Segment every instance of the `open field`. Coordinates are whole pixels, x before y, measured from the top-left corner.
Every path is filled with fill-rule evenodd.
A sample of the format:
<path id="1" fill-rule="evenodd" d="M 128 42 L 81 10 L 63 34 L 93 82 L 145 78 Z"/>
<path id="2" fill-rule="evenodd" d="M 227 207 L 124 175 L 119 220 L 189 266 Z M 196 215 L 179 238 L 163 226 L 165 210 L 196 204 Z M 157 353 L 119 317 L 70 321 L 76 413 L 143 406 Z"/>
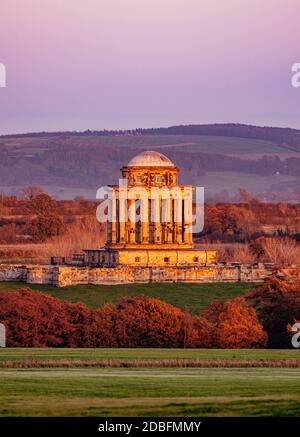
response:
<path id="1" fill-rule="evenodd" d="M 150 349 L 101 348 L 97 349 L 87 348 L 82 349 L 78 348 L 12 348 L 10 349 L 0 350 L 0 369 L 28 369 L 89 368 L 145 368 L 149 369 L 160 368 L 274 368 L 300 368 L 300 358 L 297 350 L 249 350 L 241 349 L 237 350 L 215 349 Z"/>
<path id="2" fill-rule="evenodd" d="M 156 150 L 165 149 L 165 152 L 174 148 L 189 153 L 199 152 L 213 154 L 236 154 L 269 153 L 278 154 L 286 152 L 286 149 L 282 146 L 269 141 L 260 140 L 260 139 L 207 135 L 144 135 L 146 136 L 131 137 L 126 147 L 139 147 L 143 148 L 152 146 L 151 147 Z M 117 137 L 112 137 L 112 145 L 115 145 L 115 141 Z"/>
<path id="3" fill-rule="evenodd" d="M 208 172 L 200 178 L 201 182 L 205 188 L 205 190 L 211 194 L 222 191 L 222 189 L 225 189 L 232 193 L 237 193 L 240 188 L 242 187 L 255 195 L 258 194 L 264 190 L 269 190 L 273 187 L 280 186 L 280 184 L 299 184 L 299 177 L 281 174 L 268 175 L 264 176 L 255 174 L 229 171 L 224 171 L 222 172 Z"/>
<path id="4" fill-rule="evenodd" d="M 67 145 L 74 144 L 75 146 L 79 144 L 87 150 L 95 145 L 99 147 L 104 146 L 122 147 L 134 149 L 139 148 L 150 148 L 158 149 L 162 148 L 167 149 L 178 148 L 185 152 L 193 152 L 198 151 L 203 153 L 216 154 L 221 154 L 268 153 L 278 154 L 287 152 L 286 147 L 276 143 L 259 139 L 235 137 L 215 135 L 186 135 L 150 134 L 138 136 L 131 135 L 125 136 L 121 135 L 111 136 L 100 136 L 91 134 L 84 136 L 73 136 L 68 140 Z M 33 137 L 31 138 L 10 138 L 2 139 L 0 145 L 5 144 L 5 147 L 16 156 L 22 156 L 25 154 L 41 154 L 49 148 L 53 147 L 53 142 L 57 146 L 61 142 L 66 140 L 64 135 L 63 139 L 54 137 L 44 138 Z M 51 139 L 52 143 L 48 144 Z"/>
<path id="5" fill-rule="evenodd" d="M 253 193 L 264 193 L 268 191 L 285 193 L 286 188 L 296 189 L 299 184 L 299 178 L 294 168 L 300 155 L 297 136 L 291 145 L 287 136 L 284 141 L 280 134 L 269 141 L 249 136 L 248 127 L 243 131 L 241 127 L 240 137 L 234 136 L 187 134 L 169 134 L 117 135 L 95 135 L 91 133 L 84 135 L 56 135 L 9 138 L 1 138 L 0 149 L 0 181 L 0 192 L 13 195 L 19 195 L 24 187 L 34 184 L 40 185 L 50 194 L 59 199 L 72 199 L 77 196 L 83 196 L 94 200 L 97 188 L 102 185 L 116 183 L 119 176 L 119 169 L 141 150 L 152 149 L 166 153 L 181 169 L 181 183 L 204 184 L 210 195 L 226 189 L 231 196 L 241 187 Z M 283 169 L 279 161 L 271 159 L 276 156 L 285 164 Z M 223 173 L 227 173 L 225 180 L 225 185 L 222 177 Z M 291 164 L 288 159 L 292 157 L 296 160 Z M 34 179 L 32 175 L 38 175 Z"/>
<path id="6" fill-rule="evenodd" d="M 17 369 L 0 369 L 0 416 L 7 416 L 177 416 L 296 416 L 300 414 L 300 369 L 62 369 Z"/>
<path id="7" fill-rule="evenodd" d="M 195 315 L 214 300 L 219 299 L 225 300 L 244 295 L 249 291 L 253 284 L 249 283 L 213 283 L 203 284 L 181 283 L 134 284 L 106 285 L 80 285 L 62 288 L 57 288 L 51 285 L 29 284 L 18 282 L 0 282 L 0 292 L 11 290 L 17 290 L 21 288 L 28 288 L 45 292 L 55 297 L 72 302 L 82 302 L 92 308 L 100 307 L 109 302 L 116 303 L 123 295 L 132 296 L 144 294 L 150 297 L 159 298 L 171 304 L 180 308 L 187 308 Z"/>
<path id="8" fill-rule="evenodd" d="M 89 348 L 5 348 L 0 350 L 0 361 L 32 359 L 33 360 L 90 360 L 125 359 L 129 360 L 150 359 L 175 359 L 228 360 L 263 360 L 300 359 L 299 351 L 294 349 L 281 350 L 277 349 L 185 349 L 137 348 L 133 349 L 119 348 L 101 348 L 97 349 Z"/>

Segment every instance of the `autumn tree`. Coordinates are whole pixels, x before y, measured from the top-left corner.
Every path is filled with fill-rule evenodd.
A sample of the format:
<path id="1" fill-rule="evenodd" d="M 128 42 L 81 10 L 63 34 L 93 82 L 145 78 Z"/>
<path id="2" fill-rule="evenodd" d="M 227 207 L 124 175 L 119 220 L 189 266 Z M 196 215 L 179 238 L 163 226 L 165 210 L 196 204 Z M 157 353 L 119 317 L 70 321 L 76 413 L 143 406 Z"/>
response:
<path id="1" fill-rule="evenodd" d="M 32 239 L 36 242 L 44 242 L 49 238 L 62 235 L 65 231 L 65 226 L 60 216 L 55 214 L 48 214 L 43 215 L 39 215 L 34 219 L 32 221 L 29 228 Z"/>
<path id="2" fill-rule="evenodd" d="M 258 320 L 255 310 L 249 306 L 247 304 L 244 298 L 239 297 L 234 299 L 223 302 L 221 301 L 215 301 L 208 306 L 203 313 L 203 317 L 213 324 L 214 328 L 214 346 L 218 348 L 256 348 L 265 347 L 267 342 L 267 336 Z"/>
<path id="3" fill-rule="evenodd" d="M 275 272 L 269 277 L 261 284 L 255 286 L 249 291 L 245 297 L 248 303 L 260 314 L 260 311 L 266 307 L 272 304 L 279 298 L 287 293 L 295 291 L 300 290 L 300 273 L 297 268 L 295 269 L 291 269 L 288 271 L 281 271 Z"/>
<path id="4" fill-rule="evenodd" d="M 250 241 L 249 245 L 249 249 L 254 256 L 260 261 L 263 261 L 265 257 L 264 243 L 265 237 L 259 237 L 254 239 Z"/>
<path id="5" fill-rule="evenodd" d="M 198 315 L 192 318 L 192 323 L 188 338 L 185 347 L 196 348 L 212 348 L 216 347 L 215 336 L 215 327 L 213 323 L 204 317 Z"/>
<path id="6" fill-rule="evenodd" d="M 45 193 L 40 193 L 31 198 L 30 202 L 29 203 L 29 208 L 31 212 L 38 215 L 51 214 L 55 214 L 58 212 L 57 205 L 56 201 L 47 194 Z"/>
<path id="7" fill-rule="evenodd" d="M 184 340 L 184 321 L 181 310 L 161 300 L 147 297 L 143 295 L 135 297 L 122 297 L 116 308 L 116 315 L 113 329 L 117 336 L 120 347 L 182 347 Z"/>
<path id="8" fill-rule="evenodd" d="M 92 314 L 91 324 L 86 333 L 86 343 L 87 347 L 117 347 L 119 343 L 118 335 L 114 328 L 116 317 L 117 319 L 117 313 L 116 306 L 110 303 L 109 303 L 100 308 L 94 310 Z"/>
<path id="9" fill-rule="evenodd" d="M 29 203 L 29 208 L 34 215 L 34 219 L 30 222 L 29 231 L 34 241 L 38 242 L 42 242 L 46 240 L 51 237 L 58 236 L 65 232 L 65 227 L 63 221 L 58 212 L 56 201 L 49 196 L 45 193 L 40 193 L 42 194 L 38 194 L 31 199 Z"/>
<path id="10" fill-rule="evenodd" d="M 255 215 L 250 209 L 244 207 L 233 205 L 220 205 L 216 206 L 206 206 L 205 213 L 205 221 L 204 232 L 214 238 L 231 241 L 240 241 L 242 242 L 248 240 L 253 235 L 258 232 L 260 228 L 260 224 Z"/>
<path id="11" fill-rule="evenodd" d="M 118 305 L 108 304 L 101 308 L 94 310 L 89 309 L 86 305 L 78 303 L 74 304 L 63 301 L 42 293 L 26 289 L 0 293 L 0 322 L 6 326 L 7 332 L 7 345 L 11 347 L 190 347 L 249 348 L 265 346 L 267 337 L 257 319 L 255 310 L 247 305 L 243 298 L 239 298 L 225 302 L 215 302 L 210 305 L 201 316 L 192 316 L 187 310 L 183 311 L 163 301 L 141 295 L 134 297 L 122 297 Z"/>
<path id="12" fill-rule="evenodd" d="M 288 330 L 289 326 L 291 326 L 298 320 L 300 320 L 300 289 L 297 291 L 290 292 L 280 296 L 270 304 L 265 306 L 262 310 L 260 314 L 264 328 L 268 334 L 268 347 L 273 348 L 291 348 L 291 334 Z"/>
<path id="13" fill-rule="evenodd" d="M 7 332 L 7 347 L 84 347 L 87 335 L 86 327 L 90 324 L 91 316 L 91 310 L 83 304 L 72 304 L 55 298 L 45 294 L 27 289 L 20 289 L 22 290 L 4 292 L 0 294 L 0 321 L 5 325 Z"/>
<path id="14" fill-rule="evenodd" d="M 45 192 L 44 191 L 40 186 L 33 185 L 31 186 L 25 187 L 23 190 L 23 196 L 26 200 L 31 201 L 38 195 L 39 195 Z"/>
<path id="15" fill-rule="evenodd" d="M 264 328 L 268 334 L 268 347 L 291 347 L 289 334 L 287 332 L 287 324 L 293 324 L 294 319 L 300 319 L 300 274 L 298 269 L 292 269 L 288 271 L 280 271 L 274 274 L 265 280 L 263 284 L 255 286 L 246 296 L 247 301 L 255 309 Z"/>

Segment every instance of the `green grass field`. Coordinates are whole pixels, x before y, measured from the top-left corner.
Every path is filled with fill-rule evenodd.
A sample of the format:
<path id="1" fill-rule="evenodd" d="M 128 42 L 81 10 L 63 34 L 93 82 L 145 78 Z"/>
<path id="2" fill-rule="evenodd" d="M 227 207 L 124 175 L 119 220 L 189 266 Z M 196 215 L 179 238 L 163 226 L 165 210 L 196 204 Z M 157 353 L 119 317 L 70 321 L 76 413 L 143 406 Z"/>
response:
<path id="1" fill-rule="evenodd" d="M 99 348 L 101 349 L 86 348 L 82 349 L 78 348 L 7 348 L 5 349 L 0 349 L 0 362 L 8 360 L 10 361 L 27 359 L 38 360 L 93 360 L 122 359 L 126 360 L 155 359 L 161 360 L 164 359 L 194 359 L 209 360 L 213 359 L 218 360 L 259 360 L 300 359 L 300 354 L 298 350 L 292 349 L 285 350 L 269 349 L 172 349 L 138 348 L 134 349 L 118 348 Z"/>
<path id="2" fill-rule="evenodd" d="M 0 416 L 168 416 L 292 416 L 300 414 L 300 369 L 294 368 L 141 368 L 70 368 L 63 369 L 31 368 L 26 369 L 0 368 Z M 249 350 L 155 349 L 35 349 L 0 349 L 0 361 L 41 360 L 69 360 L 71 365 L 71 360 L 162 359 L 243 360 L 258 360 L 300 359 L 299 350 Z"/>
<path id="3" fill-rule="evenodd" d="M 84 367 L 72 368 L 72 360 L 78 360 L 84 362 L 91 360 L 224 360 L 232 361 L 243 360 L 265 360 L 300 360 L 299 350 L 239 350 L 185 349 L 36 349 L 15 348 L 17 349 L 0 349 L 0 363 L 21 362 L 25 360 L 40 362 L 54 360 L 60 361 L 67 360 L 71 368 L 58 368 L 54 362 L 54 368 L 13 368 L 12 363 L 6 368 L 0 368 L 0 416 L 189 416 L 294 416 L 300 414 L 300 368 L 207 368 L 187 368 L 114 368 Z M 0 283 L 0 292 L 9 289 L 18 289 L 25 286 L 74 302 L 81 301 L 94 308 L 110 301 L 115 303 L 122 294 L 135 295 L 141 293 L 161 298 L 179 307 L 189 306 L 194 313 L 199 311 L 211 301 L 218 298 L 226 299 L 246 293 L 253 285 L 240 283 L 231 284 L 144 284 L 105 286 L 79 286 L 60 289 L 51 286 L 31 285 L 14 282 L 12 283 Z"/>
<path id="4" fill-rule="evenodd" d="M 147 416 L 289 416 L 300 415 L 300 369 L 257 369 L 62 369 L 25 369 L 16 370 L 0 369 L 0 416 L 6 416 Z"/>
<path id="5" fill-rule="evenodd" d="M 22 288 L 30 288 L 33 290 L 39 290 L 48 293 L 52 296 L 72 302 L 82 302 L 93 308 L 100 307 L 108 302 L 116 303 L 123 295 L 133 296 L 144 294 L 150 297 L 159 298 L 171 304 L 180 308 L 189 308 L 192 313 L 196 314 L 214 300 L 219 299 L 225 300 L 246 294 L 254 284 L 247 283 L 215 283 L 201 284 L 179 283 L 141 284 L 101 285 L 80 285 L 62 288 L 58 288 L 48 285 L 30 284 L 26 284 L 19 282 L 0 282 L 0 292 L 11 290 L 16 290 Z"/>
<path id="6" fill-rule="evenodd" d="M 2 368 L 0 372 L 0 416 L 169 416 L 295 416 L 300 414 L 300 369 L 294 368 L 123 368 L 80 368 L 24 369 Z M 24 349 L 0 349 L 0 361 L 32 359 L 41 360 L 56 359 L 80 360 L 109 359 L 177 359 L 228 360 L 257 360 L 300 359 L 298 350 L 229 350 L 153 349 Z"/>

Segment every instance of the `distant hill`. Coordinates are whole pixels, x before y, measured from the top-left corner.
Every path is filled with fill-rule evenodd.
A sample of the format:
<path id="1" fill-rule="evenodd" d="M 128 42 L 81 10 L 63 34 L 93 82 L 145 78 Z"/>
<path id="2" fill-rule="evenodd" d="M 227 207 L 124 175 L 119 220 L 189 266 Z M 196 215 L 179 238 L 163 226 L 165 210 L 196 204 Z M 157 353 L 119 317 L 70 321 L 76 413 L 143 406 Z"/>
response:
<path id="1" fill-rule="evenodd" d="M 88 130 L 83 132 L 44 132 L 10 135 L 2 136 L 2 138 L 35 137 L 49 137 L 65 135 L 70 136 L 82 136 L 91 135 L 104 136 L 127 135 L 204 135 L 213 136 L 236 137 L 254 139 L 259 139 L 269 141 L 280 144 L 294 151 L 300 151 L 300 130 L 290 128 L 268 127 L 263 127 L 250 125 L 229 123 L 223 124 L 217 124 L 180 125 L 163 128 L 138 128 L 134 130 L 112 130 L 92 131 Z"/>
<path id="2" fill-rule="evenodd" d="M 300 183 L 300 130 L 285 128 L 263 127 L 234 124 L 214 124 L 210 125 L 198 125 L 176 126 L 165 128 L 141 129 L 126 131 L 102 131 L 35 133 L 0 136 L 0 191 L 16 195 L 25 186 L 35 184 L 43 186 L 46 190 L 60 198 L 71 198 L 81 195 L 93 198 L 96 190 L 99 186 L 117 182 L 119 170 L 134 154 L 146 149 L 159 150 L 168 155 L 181 169 L 181 181 L 205 186 L 207 195 L 226 200 L 234 199 L 239 188 L 244 188 L 253 193 L 271 200 L 298 200 Z"/>

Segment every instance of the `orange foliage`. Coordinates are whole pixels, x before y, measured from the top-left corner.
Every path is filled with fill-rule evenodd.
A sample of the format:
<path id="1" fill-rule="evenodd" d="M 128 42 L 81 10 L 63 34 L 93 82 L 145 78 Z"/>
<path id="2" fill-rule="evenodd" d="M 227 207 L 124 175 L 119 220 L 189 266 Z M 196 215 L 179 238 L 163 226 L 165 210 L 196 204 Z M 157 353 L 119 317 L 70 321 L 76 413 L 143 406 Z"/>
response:
<path id="1" fill-rule="evenodd" d="M 45 294 L 27 289 L 22 289 L 18 291 L 5 292 L 0 294 L 0 321 L 6 326 L 7 332 L 7 345 L 10 347 L 35 347 L 56 346 L 67 347 L 84 346 L 85 340 L 85 328 L 89 323 L 91 316 L 91 311 L 84 304 L 73 304 L 65 302 Z"/>
<path id="2" fill-rule="evenodd" d="M 215 343 L 214 339 L 215 329 L 214 324 L 205 318 L 200 316 L 194 316 L 192 323 L 192 328 L 190 332 L 189 339 L 186 347 L 199 348 L 210 348 L 215 347 Z"/>
<path id="3" fill-rule="evenodd" d="M 258 320 L 255 310 L 247 305 L 244 298 L 237 298 L 224 302 L 216 301 L 209 305 L 204 312 L 203 317 L 213 324 L 214 328 L 214 346 L 218 348 L 254 348 L 265 347 L 267 342 L 267 335 L 264 331 Z"/>
<path id="4" fill-rule="evenodd" d="M 125 297 L 121 298 L 120 302 L 116 307 L 116 315 L 113 329 L 117 336 L 119 347 L 179 347 L 183 345 L 184 331 L 184 318 L 181 310 L 158 299 L 153 298 L 149 298 L 143 295 L 135 297 Z"/>
<path id="5" fill-rule="evenodd" d="M 193 316 L 189 313 L 160 300 L 140 295 L 136 297 L 123 297 L 117 305 L 107 304 L 102 308 L 92 311 L 85 305 L 65 302 L 45 294 L 27 289 L 17 291 L 5 292 L 0 294 L 0 321 L 7 327 L 7 344 L 11 347 L 157 347 L 218 347 L 222 348 L 255 347 L 263 347 L 266 342 L 266 336 L 256 317 L 255 311 L 246 305 L 245 300 L 240 298 L 225 302 L 216 302 L 210 305 L 202 316 Z"/>
<path id="6" fill-rule="evenodd" d="M 105 306 L 99 309 L 94 310 L 92 316 L 92 321 L 89 327 L 89 334 L 87 340 L 86 347 L 118 347 L 118 339 L 117 334 L 114 329 L 114 322 L 117 315 L 115 305 L 111 304 L 106 304 Z"/>
<path id="7" fill-rule="evenodd" d="M 271 276 L 265 280 L 263 284 L 256 286 L 246 295 L 246 299 L 258 312 L 262 309 L 276 301 L 279 297 L 287 293 L 295 291 L 300 290 L 300 271 L 297 269 L 290 269 L 287 271 L 283 270 L 275 273 Z"/>

